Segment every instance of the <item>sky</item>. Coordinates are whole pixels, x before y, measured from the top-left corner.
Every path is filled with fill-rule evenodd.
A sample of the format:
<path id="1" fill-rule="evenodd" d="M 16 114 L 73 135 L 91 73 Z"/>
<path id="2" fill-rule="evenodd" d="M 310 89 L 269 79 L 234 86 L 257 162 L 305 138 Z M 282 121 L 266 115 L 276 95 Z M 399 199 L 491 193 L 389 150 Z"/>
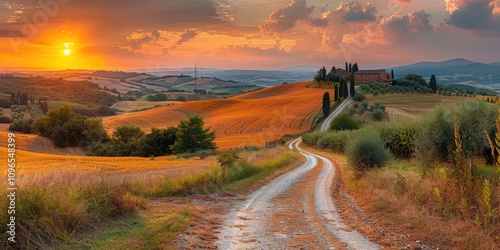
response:
<path id="1" fill-rule="evenodd" d="M 299 65 L 330 65 L 342 66 L 347 62 L 356 62 L 361 67 L 384 67 L 409 64 L 421 61 L 439 61 L 456 58 L 464 58 L 487 63 L 500 61 L 500 0 L 381 0 L 344 2 L 332 0 L 8 0 L 0 2 L 0 68 L 17 69 L 35 68 L 42 69 L 150 69 L 192 67 L 232 69 L 257 69 L 272 70 Z"/>

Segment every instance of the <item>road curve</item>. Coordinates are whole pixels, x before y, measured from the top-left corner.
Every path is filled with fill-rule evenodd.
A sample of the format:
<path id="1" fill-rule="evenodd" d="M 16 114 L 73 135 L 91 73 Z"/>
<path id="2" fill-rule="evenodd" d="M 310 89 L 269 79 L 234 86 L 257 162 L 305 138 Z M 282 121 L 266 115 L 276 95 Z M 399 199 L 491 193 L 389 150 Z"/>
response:
<path id="1" fill-rule="evenodd" d="M 325 120 L 321 126 L 321 131 L 326 131 L 329 129 L 330 125 L 334 118 L 338 116 L 352 101 L 352 99 L 350 96 L 340 103 L 340 104 Z"/>
<path id="2" fill-rule="evenodd" d="M 292 238 L 294 232 L 289 232 L 284 229 L 279 232 L 271 231 L 272 217 L 278 208 L 276 202 L 280 202 L 277 196 L 281 196 L 298 183 L 312 170 L 319 166 L 324 166 L 316 180 L 312 180 L 314 187 L 314 209 L 319 220 L 311 223 L 319 224 L 314 226 L 320 227 L 350 249 L 379 249 L 379 246 L 371 242 L 359 233 L 347 227 L 343 222 L 334 204 L 331 193 L 335 169 L 330 159 L 305 151 L 299 147 L 300 137 L 289 144 L 289 149 L 297 148 L 306 159 L 305 163 L 297 168 L 280 176 L 253 193 L 244 201 L 237 204 L 231 209 L 219 231 L 217 245 L 221 249 L 282 249 L 288 246 L 273 242 L 273 235 Z M 304 218 L 290 218 L 299 223 L 303 223 Z M 326 245 L 335 245 L 334 242 L 327 242 Z M 320 159 L 323 164 L 318 164 Z M 297 203 L 302 202 L 297 199 Z"/>

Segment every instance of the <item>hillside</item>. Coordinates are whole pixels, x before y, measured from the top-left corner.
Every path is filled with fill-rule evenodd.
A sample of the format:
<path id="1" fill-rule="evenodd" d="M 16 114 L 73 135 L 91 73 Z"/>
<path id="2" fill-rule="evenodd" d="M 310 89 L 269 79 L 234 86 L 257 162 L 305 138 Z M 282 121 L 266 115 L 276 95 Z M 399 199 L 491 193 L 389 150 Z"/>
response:
<path id="1" fill-rule="evenodd" d="M 488 64 L 480 63 L 461 58 L 439 62 L 421 62 L 403 66 L 395 67 L 394 70 L 396 78 L 403 77 L 407 74 L 413 73 L 421 75 L 429 79 L 432 74 L 435 74 L 439 84 L 456 84 L 471 85 L 488 89 L 492 89 L 496 91 L 500 91 L 500 64 L 496 63 Z"/>
<path id="2" fill-rule="evenodd" d="M 42 99 L 50 101 L 64 101 L 87 105 L 105 105 L 109 106 L 118 101 L 117 97 L 104 92 L 100 89 L 98 85 L 87 81 L 67 81 L 62 79 L 44 78 L 32 78 L 10 77 L 0 76 L 0 94 L 6 94 L 7 98 L 0 98 L 7 106 L 10 101 L 10 94 L 20 92 L 22 93 L 27 92 L 29 97 L 33 97 L 35 101 Z"/>
<path id="3" fill-rule="evenodd" d="M 150 110 L 104 118 L 103 123 L 110 133 L 117 127 L 125 125 L 132 125 L 140 127 L 147 132 L 153 127 L 162 128 L 177 125 L 179 121 L 193 115 L 201 115 L 204 119 L 205 125 L 216 131 L 216 142 L 218 147 L 222 149 L 247 145 L 262 145 L 267 141 L 277 139 L 287 134 L 298 134 L 308 130 L 313 122 L 314 117 L 319 111 L 321 107 L 321 99 L 325 89 L 305 88 L 310 82 L 294 83 L 268 88 L 227 99 L 208 100 L 184 103 L 177 103 L 173 106 L 157 108 Z"/>

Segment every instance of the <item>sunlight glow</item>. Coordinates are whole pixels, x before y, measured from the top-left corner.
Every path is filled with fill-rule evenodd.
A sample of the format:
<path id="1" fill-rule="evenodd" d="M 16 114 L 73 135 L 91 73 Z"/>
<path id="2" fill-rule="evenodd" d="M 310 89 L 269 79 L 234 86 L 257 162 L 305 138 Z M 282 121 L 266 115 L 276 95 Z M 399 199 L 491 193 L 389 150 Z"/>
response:
<path id="1" fill-rule="evenodd" d="M 71 50 L 69 49 L 65 49 L 64 52 L 65 55 L 70 55 L 71 54 Z"/>

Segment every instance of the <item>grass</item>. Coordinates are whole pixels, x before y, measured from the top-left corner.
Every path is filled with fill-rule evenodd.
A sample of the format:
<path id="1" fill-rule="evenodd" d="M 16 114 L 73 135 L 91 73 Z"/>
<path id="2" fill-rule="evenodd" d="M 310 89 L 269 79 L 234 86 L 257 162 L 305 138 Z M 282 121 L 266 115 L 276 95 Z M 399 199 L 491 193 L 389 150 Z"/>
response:
<path id="1" fill-rule="evenodd" d="M 190 222 L 192 218 L 192 212 L 188 209 L 172 209 L 172 210 L 153 213 L 146 213 L 129 217 L 117 222 L 116 224 L 108 228 L 103 228 L 81 240 L 73 243 L 58 246 L 59 249 L 106 249 L 115 250 L 140 249 L 161 249 L 165 247 L 167 243 L 176 237 L 178 233 L 182 231 Z"/>
<path id="2" fill-rule="evenodd" d="M 16 209 L 18 246 L 22 248 L 51 248 L 55 247 L 63 249 L 161 249 L 191 222 L 192 212 L 189 207 L 178 207 L 165 199 L 163 207 L 149 207 L 148 198 L 216 192 L 222 190 L 238 189 L 261 179 L 268 175 L 293 164 L 300 158 L 298 152 L 290 152 L 284 146 L 275 148 L 241 153 L 242 161 L 230 168 L 223 168 L 213 164 L 210 169 L 192 168 L 197 170 L 178 176 L 165 173 L 159 178 L 150 178 L 129 173 L 128 179 L 116 174 L 105 175 L 87 170 L 82 173 L 59 169 L 52 172 L 42 169 L 65 159 L 61 156 L 47 156 L 44 160 L 44 155 L 19 151 L 18 159 L 23 159 L 18 164 L 18 205 Z M 149 163 L 165 165 L 174 164 L 189 166 L 194 160 L 163 158 L 159 157 L 154 159 L 125 157 L 124 159 L 113 158 L 114 164 L 121 159 L 124 165 L 130 164 L 130 168 L 136 168 Z M 1 199 L 0 204 L 0 219 L 7 221 L 7 199 Z M 86 163 L 73 160 L 78 157 L 67 157 L 63 165 L 72 162 L 77 170 L 80 166 L 84 169 Z M 6 227 L 0 230 L 2 243 L 1 248 L 8 248 L 5 237 Z M 24 163 L 24 158 L 38 159 L 41 165 Z M 97 165 L 100 157 L 82 157 Z M 4 183 L 0 188 L 0 195 L 6 196 L 6 187 Z M 107 158 L 102 156 L 101 165 Z M 134 159 L 139 163 L 134 167 Z M 32 173 L 23 168 L 31 168 Z M 203 163 L 212 161 L 197 160 Z"/>
<path id="3" fill-rule="evenodd" d="M 374 103 L 378 101 L 384 103 L 388 109 L 389 112 L 391 110 L 394 114 L 396 110 L 397 111 L 411 117 L 420 116 L 428 112 L 432 111 L 434 107 L 440 104 L 444 104 L 446 106 L 450 106 L 465 99 L 465 97 L 453 97 L 443 96 L 432 94 L 390 94 L 388 95 L 382 95 L 374 96 L 368 95 L 365 100 L 371 103 Z M 389 116 L 392 116 L 392 113 L 390 112 Z"/>
<path id="4" fill-rule="evenodd" d="M 393 161 L 389 166 L 378 170 L 369 171 L 359 180 L 353 178 L 354 174 L 352 170 L 348 171 L 349 178 L 348 185 L 349 189 L 359 196 L 367 203 L 368 210 L 374 211 L 374 215 L 378 218 L 386 218 L 380 221 L 385 227 L 405 232 L 427 244 L 441 248 L 466 249 L 492 249 L 499 246 L 494 243 L 500 240 L 492 231 L 483 227 L 475 220 L 453 215 L 445 211 L 453 204 L 443 201 L 443 196 L 454 196 L 453 192 L 443 179 L 443 169 L 438 169 L 432 174 L 423 177 L 421 168 L 418 164 L 408 161 Z M 459 201 L 459 197 L 450 197 L 451 200 Z"/>
<path id="5" fill-rule="evenodd" d="M 280 152 L 284 149 L 281 149 L 279 154 L 277 150 L 264 150 L 264 154 L 258 157 L 262 157 L 265 159 L 250 163 L 244 160 L 229 168 L 226 168 L 215 165 L 208 169 L 190 174 L 182 178 L 176 178 L 164 177 L 153 183 L 145 184 L 141 181 L 133 183 L 131 187 L 133 193 L 141 196 L 150 197 L 160 197 L 191 194 L 198 193 L 207 193 L 229 189 L 235 189 L 239 187 L 256 181 L 276 171 L 296 162 L 299 158 L 298 154 L 293 152 Z M 270 159 L 269 155 L 275 155 Z M 257 151 L 252 154 L 259 154 Z"/>

